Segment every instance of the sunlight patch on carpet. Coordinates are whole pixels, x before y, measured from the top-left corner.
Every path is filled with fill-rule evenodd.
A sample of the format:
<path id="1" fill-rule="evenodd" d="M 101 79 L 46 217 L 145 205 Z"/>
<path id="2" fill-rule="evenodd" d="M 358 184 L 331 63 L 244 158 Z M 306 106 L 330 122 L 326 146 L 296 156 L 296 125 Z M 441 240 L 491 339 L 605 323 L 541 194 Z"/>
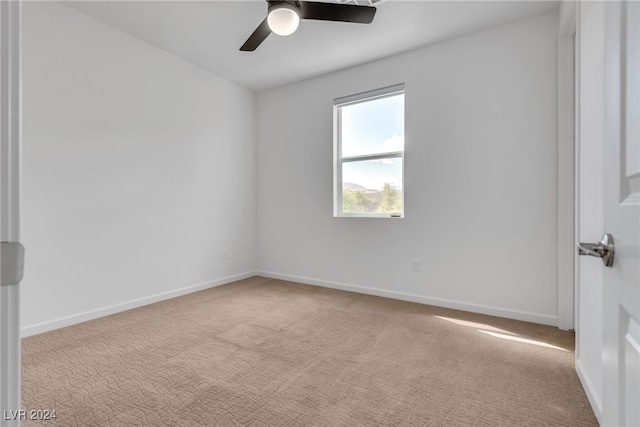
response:
<path id="1" fill-rule="evenodd" d="M 566 352 L 569 350 L 540 341 L 523 338 L 516 336 L 507 335 L 490 331 L 478 330 L 479 332 L 493 336 L 499 338 L 515 341 L 522 343 L 535 345 L 543 347 L 550 348 Z"/>

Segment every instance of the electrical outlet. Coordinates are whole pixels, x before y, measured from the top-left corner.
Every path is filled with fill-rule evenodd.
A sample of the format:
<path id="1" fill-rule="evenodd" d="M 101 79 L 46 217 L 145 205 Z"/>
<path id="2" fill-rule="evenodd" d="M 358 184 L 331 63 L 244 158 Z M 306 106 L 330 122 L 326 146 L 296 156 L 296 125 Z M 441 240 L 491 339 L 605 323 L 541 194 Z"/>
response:
<path id="1" fill-rule="evenodd" d="M 411 262 L 411 268 L 413 272 L 419 272 L 421 269 L 421 264 L 420 260 L 416 259 L 412 259 Z"/>
<path id="2" fill-rule="evenodd" d="M 223 261 L 228 259 L 228 251 L 225 249 L 224 248 L 221 252 L 221 258 Z"/>

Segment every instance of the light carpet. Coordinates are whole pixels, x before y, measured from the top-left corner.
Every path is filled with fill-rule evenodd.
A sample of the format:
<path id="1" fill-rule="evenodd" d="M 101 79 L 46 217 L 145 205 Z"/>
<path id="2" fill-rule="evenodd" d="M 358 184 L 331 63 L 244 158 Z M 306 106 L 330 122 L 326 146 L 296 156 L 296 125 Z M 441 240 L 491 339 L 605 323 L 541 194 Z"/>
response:
<path id="1" fill-rule="evenodd" d="M 574 335 L 552 327 L 270 279 L 256 277 L 23 339 L 23 408 L 27 410 L 55 410 L 56 420 L 23 421 L 23 426 L 401 426 L 594 426 L 598 425 L 574 369 Z"/>

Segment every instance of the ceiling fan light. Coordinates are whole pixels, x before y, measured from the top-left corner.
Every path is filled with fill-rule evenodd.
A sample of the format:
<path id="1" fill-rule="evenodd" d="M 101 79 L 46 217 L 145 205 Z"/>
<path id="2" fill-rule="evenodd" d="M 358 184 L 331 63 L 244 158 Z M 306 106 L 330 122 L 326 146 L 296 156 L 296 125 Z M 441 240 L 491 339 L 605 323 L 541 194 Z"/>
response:
<path id="1" fill-rule="evenodd" d="M 288 3 L 279 3 L 270 5 L 267 20 L 270 30 L 279 36 L 287 36 L 295 32 L 298 27 L 300 19 L 296 7 Z"/>

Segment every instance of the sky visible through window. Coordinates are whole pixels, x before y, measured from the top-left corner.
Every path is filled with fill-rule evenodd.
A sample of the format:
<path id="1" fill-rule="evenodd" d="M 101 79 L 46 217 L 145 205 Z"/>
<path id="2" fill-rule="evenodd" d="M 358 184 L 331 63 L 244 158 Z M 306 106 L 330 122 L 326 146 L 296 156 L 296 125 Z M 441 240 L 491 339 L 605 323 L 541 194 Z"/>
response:
<path id="1" fill-rule="evenodd" d="M 342 121 L 342 156 L 346 157 L 386 153 L 404 150 L 404 94 L 400 94 L 375 100 L 341 107 Z M 398 190 L 402 190 L 402 158 L 391 158 L 385 159 L 343 163 L 342 175 L 344 185 L 355 184 L 373 190 L 381 190 L 385 183 L 389 183 Z"/>

